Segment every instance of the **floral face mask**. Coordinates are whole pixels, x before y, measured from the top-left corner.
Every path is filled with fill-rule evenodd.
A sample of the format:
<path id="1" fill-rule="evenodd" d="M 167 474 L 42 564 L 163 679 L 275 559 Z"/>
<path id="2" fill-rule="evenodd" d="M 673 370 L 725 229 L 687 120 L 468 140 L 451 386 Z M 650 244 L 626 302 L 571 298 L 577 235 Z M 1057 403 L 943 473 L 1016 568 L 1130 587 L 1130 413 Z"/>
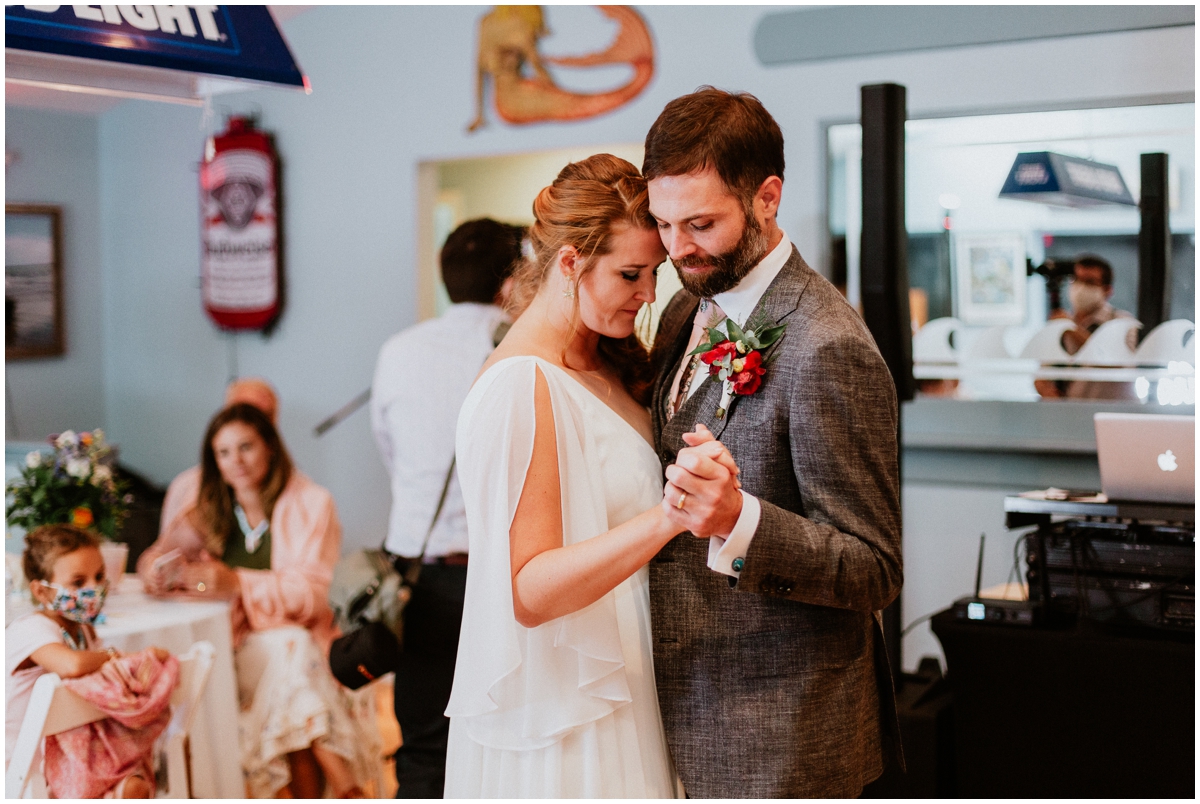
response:
<path id="1" fill-rule="evenodd" d="M 79 589 L 68 589 L 56 584 L 44 582 L 44 585 L 56 591 L 55 598 L 45 607 L 72 621 L 93 626 L 101 617 L 108 590 L 107 580 L 97 587 L 87 587 Z"/>

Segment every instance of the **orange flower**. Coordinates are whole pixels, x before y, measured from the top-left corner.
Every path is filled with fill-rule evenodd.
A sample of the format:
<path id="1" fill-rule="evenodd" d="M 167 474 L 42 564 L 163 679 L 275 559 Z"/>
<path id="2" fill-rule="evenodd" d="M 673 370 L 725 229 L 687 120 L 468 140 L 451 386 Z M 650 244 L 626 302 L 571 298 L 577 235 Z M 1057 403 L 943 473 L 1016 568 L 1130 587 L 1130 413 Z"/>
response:
<path id="1" fill-rule="evenodd" d="M 93 441 L 93 436 L 88 432 L 84 432 L 80 434 L 80 440 L 84 447 L 90 447 Z"/>
<path id="2" fill-rule="evenodd" d="M 93 524 L 94 518 L 92 511 L 87 507 L 82 506 L 75 508 L 72 512 L 71 524 L 80 528 L 86 528 Z"/>

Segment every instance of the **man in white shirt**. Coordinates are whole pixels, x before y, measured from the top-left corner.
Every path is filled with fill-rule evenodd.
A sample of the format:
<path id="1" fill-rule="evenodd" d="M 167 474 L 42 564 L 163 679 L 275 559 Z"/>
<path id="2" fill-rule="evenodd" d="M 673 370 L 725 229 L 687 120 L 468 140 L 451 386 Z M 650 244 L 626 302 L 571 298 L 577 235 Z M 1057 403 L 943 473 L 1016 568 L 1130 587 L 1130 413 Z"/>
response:
<path id="1" fill-rule="evenodd" d="M 777 223 L 784 171 L 783 133 L 756 97 L 707 88 L 669 102 L 647 135 L 643 173 L 648 181 L 650 210 L 683 286 L 663 311 L 652 357 L 658 374 L 652 403 L 659 455 L 665 470 L 664 506 L 673 521 L 689 530 L 669 543 L 649 565 L 655 676 L 667 739 L 685 789 L 692 798 L 853 797 L 882 772 L 889 741 L 897 734 L 892 690 L 878 613 L 898 596 L 902 577 L 896 396 L 890 374 L 866 326 L 835 288 L 806 264 Z M 695 447 L 714 436 L 726 447 L 740 470 L 736 475 Z M 708 345 L 709 361 L 726 360 L 735 395 L 692 353 L 700 343 Z M 704 332 L 726 316 L 740 327 L 734 339 L 714 343 Z"/>
<path id="2" fill-rule="evenodd" d="M 370 401 L 371 425 L 391 479 L 392 505 L 385 547 L 402 573 L 410 561 L 423 561 L 419 583 L 405 611 L 404 649 L 395 673 L 395 710 L 404 742 L 396 755 L 397 798 L 442 798 L 449 719 L 443 717 L 452 686 L 465 589 L 468 544 L 464 501 L 452 466 L 458 412 L 483 364 L 508 328 L 501 306 L 511 272 L 521 253 L 522 229 L 486 218 L 463 223 L 447 239 L 439 256 L 443 280 L 452 304 L 441 317 L 417 324 L 391 337 L 380 350 Z"/>

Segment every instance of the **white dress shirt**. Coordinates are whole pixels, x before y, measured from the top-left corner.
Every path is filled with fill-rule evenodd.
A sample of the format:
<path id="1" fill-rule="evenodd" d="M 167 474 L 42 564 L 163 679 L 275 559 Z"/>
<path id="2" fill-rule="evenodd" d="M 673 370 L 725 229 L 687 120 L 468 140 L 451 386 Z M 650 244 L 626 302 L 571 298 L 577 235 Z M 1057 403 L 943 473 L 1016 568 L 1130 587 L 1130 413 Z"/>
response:
<path id="1" fill-rule="evenodd" d="M 391 480 L 392 504 L 385 547 L 390 553 L 412 558 L 418 556 L 434 515 L 455 450 L 455 435 L 459 410 L 483 364 L 493 350 L 493 335 L 505 316 L 497 306 L 472 303 L 452 304 L 440 318 L 422 322 L 391 337 L 381 348 L 375 373 L 370 403 L 372 429 Z M 431 557 L 468 552 L 465 506 L 456 476 L 451 478 L 443 509 L 430 536 L 425 555 Z"/>
<path id="2" fill-rule="evenodd" d="M 723 312 L 740 326 L 744 325 L 770 285 L 791 255 L 792 245 L 786 233 L 781 230 L 781 240 L 733 289 L 713 296 L 713 300 Z M 711 570 L 738 578 L 740 571 L 733 568 L 733 560 L 745 558 L 761 518 L 761 505 L 757 498 L 741 490 L 743 501 L 742 511 L 732 531 L 726 537 L 714 536 L 710 538 L 707 565 Z M 689 399 L 708 377 L 707 372 L 697 371 L 689 387 Z"/>

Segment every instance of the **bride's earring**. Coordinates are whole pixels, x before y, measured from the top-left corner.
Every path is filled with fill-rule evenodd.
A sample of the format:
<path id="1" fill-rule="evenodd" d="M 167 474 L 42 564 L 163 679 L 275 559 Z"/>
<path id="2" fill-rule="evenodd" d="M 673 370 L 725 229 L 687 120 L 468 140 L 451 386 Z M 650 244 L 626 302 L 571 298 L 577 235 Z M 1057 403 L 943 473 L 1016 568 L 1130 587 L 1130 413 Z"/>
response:
<path id="1" fill-rule="evenodd" d="M 562 291 L 563 297 L 569 299 L 573 299 L 575 295 L 575 284 L 573 280 L 568 280 L 566 288 Z"/>

